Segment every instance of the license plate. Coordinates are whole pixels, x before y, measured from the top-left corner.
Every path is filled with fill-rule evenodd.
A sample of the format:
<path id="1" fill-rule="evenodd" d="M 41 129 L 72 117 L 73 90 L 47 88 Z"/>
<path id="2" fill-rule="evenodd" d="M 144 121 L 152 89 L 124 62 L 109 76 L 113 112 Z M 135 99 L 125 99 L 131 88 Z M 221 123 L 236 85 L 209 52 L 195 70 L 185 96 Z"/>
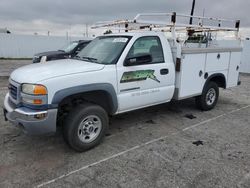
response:
<path id="1" fill-rule="evenodd" d="M 7 114 L 7 110 L 5 109 L 3 109 L 3 112 L 5 121 L 8 121 L 6 114 Z"/>

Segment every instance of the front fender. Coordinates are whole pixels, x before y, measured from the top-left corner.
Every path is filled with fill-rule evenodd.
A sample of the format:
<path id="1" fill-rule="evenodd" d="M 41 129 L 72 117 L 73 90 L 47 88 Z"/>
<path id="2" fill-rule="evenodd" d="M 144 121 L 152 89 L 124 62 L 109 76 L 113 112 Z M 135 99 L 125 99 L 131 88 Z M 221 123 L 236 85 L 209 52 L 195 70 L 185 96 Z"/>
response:
<path id="1" fill-rule="evenodd" d="M 64 89 L 56 92 L 52 100 L 52 105 L 57 105 L 64 99 L 69 96 L 86 92 L 97 91 L 104 91 L 109 94 L 110 99 L 109 99 L 112 104 L 112 108 L 111 111 L 113 115 L 117 110 L 118 108 L 118 102 L 116 93 L 114 88 L 111 84 L 107 83 L 97 83 L 95 84 L 90 84 L 78 86 L 76 86 Z"/>

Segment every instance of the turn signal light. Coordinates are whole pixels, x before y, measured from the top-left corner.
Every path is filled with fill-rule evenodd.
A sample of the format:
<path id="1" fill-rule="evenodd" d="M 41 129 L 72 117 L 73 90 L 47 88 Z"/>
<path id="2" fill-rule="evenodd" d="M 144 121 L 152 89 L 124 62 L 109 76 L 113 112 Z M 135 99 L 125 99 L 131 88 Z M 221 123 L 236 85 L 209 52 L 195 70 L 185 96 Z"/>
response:
<path id="1" fill-rule="evenodd" d="M 47 90 L 44 86 L 40 85 L 36 85 L 34 88 L 33 94 L 34 93 L 36 95 L 46 95 L 47 94 Z"/>
<path id="2" fill-rule="evenodd" d="M 33 104 L 39 105 L 43 104 L 43 101 L 40 99 L 34 99 L 33 102 Z"/>

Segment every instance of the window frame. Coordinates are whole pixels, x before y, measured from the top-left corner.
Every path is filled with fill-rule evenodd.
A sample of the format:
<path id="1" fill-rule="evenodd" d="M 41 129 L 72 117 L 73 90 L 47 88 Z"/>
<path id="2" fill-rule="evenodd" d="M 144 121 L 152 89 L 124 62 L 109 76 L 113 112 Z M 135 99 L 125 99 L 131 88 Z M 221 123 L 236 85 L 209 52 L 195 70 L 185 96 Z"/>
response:
<path id="1" fill-rule="evenodd" d="M 153 37 L 157 39 L 155 40 L 158 40 L 160 47 L 162 51 L 162 54 L 163 60 L 159 62 L 152 62 L 138 65 L 134 64 L 136 65 L 128 65 L 131 66 L 140 66 L 147 65 L 156 64 L 165 63 L 164 51 L 163 48 L 162 43 L 159 36 L 144 36 L 137 38 L 134 42 L 132 46 L 130 48 L 128 52 L 124 61 L 123 66 L 128 66 L 124 64 L 126 63 L 125 62 L 128 57 L 128 55 L 130 51 L 134 45 L 137 41 L 144 38 L 148 38 Z"/>

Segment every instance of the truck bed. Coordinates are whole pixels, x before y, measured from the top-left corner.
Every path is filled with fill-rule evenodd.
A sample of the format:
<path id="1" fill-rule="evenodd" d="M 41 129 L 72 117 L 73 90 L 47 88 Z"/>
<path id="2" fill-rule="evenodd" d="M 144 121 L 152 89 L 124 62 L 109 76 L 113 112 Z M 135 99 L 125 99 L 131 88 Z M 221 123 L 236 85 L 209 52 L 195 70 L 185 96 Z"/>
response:
<path id="1" fill-rule="evenodd" d="M 195 96 L 200 96 L 206 81 L 210 78 L 210 75 L 219 74 L 225 77 L 226 84 L 225 88 L 237 86 L 238 82 L 240 61 L 241 57 L 242 47 L 235 42 L 232 42 L 230 47 L 230 43 L 222 43 L 219 45 L 206 47 L 202 46 L 198 47 L 197 44 L 181 47 L 180 69 L 178 71 L 176 68 L 176 86 L 175 90 L 174 99 L 179 100 Z M 174 59 L 176 65 L 176 58 L 177 48 L 172 46 L 171 48 Z"/>

